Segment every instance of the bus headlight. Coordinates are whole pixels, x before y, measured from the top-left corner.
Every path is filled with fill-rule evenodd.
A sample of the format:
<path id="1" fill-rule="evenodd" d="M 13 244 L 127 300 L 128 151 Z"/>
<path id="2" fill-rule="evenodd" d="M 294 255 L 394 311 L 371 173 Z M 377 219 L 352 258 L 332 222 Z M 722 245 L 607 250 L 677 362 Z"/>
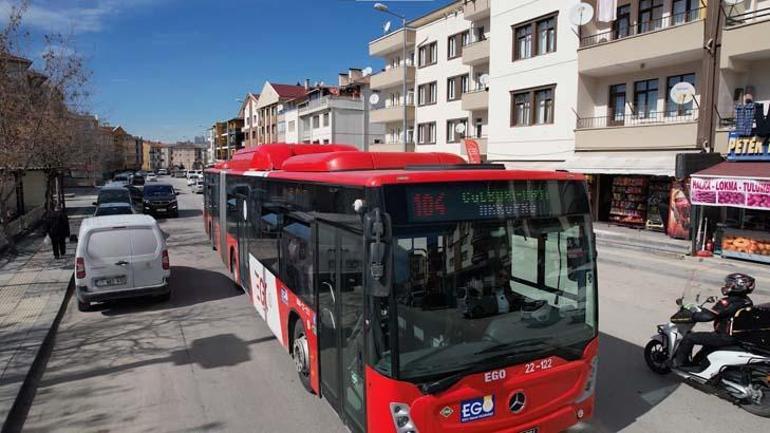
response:
<path id="1" fill-rule="evenodd" d="M 578 397 L 578 402 L 584 401 L 588 398 L 593 394 L 595 389 L 598 372 L 598 356 L 595 356 L 591 361 L 589 365 L 589 370 L 587 378 L 583 392 L 579 398 Z"/>
<path id="2" fill-rule="evenodd" d="M 410 409 L 409 405 L 402 403 L 391 403 L 390 405 L 391 413 L 397 433 L 419 433 L 410 415 Z"/>

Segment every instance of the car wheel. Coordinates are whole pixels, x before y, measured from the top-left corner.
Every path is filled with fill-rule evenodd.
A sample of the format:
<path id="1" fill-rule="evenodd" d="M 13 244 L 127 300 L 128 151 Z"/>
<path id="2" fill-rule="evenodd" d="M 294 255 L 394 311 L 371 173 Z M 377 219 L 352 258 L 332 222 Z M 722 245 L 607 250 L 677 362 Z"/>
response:
<path id="1" fill-rule="evenodd" d="M 77 301 L 78 310 L 82 312 L 87 312 L 91 311 L 91 303 L 89 302 L 82 301 L 78 298 Z"/>
<path id="2" fill-rule="evenodd" d="M 295 362 L 295 366 L 301 383 L 308 392 L 313 393 L 312 387 L 310 383 L 310 361 L 308 343 L 305 330 L 301 319 L 297 319 L 294 328 L 292 350 L 292 356 Z"/>

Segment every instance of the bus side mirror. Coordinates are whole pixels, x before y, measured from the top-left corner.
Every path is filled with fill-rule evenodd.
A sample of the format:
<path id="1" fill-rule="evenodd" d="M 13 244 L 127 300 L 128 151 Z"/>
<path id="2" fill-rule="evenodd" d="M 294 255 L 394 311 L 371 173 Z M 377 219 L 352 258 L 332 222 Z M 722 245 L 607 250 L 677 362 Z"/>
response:
<path id="1" fill-rule="evenodd" d="M 389 297 L 391 289 L 391 279 L 392 263 L 390 251 L 391 242 L 390 223 L 389 216 L 378 209 L 375 209 L 364 216 L 364 221 L 365 241 L 367 245 L 368 259 L 368 268 L 364 276 L 370 295 L 378 297 Z"/>

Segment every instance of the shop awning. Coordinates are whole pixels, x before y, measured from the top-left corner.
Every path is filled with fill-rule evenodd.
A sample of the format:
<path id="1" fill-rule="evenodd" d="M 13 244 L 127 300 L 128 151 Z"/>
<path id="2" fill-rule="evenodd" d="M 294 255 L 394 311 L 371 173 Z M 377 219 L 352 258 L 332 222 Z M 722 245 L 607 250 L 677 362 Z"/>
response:
<path id="1" fill-rule="evenodd" d="M 501 163 L 505 165 L 506 169 L 511 170 L 532 170 L 551 171 L 560 169 L 564 162 L 563 160 L 559 161 L 498 161 L 500 162 L 492 161 L 488 161 L 492 163 Z"/>
<path id="2" fill-rule="evenodd" d="M 716 165 L 704 170 L 698 172 L 692 175 L 694 177 L 729 177 L 745 179 L 755 179 L 770 180 L 770 162 L 731 162 L 727 161 Z"/>
<path id="3" fill-rule="evenodd" d="M 656 151 L 654 152 L 577 152 L 559 168 L 564 170 L 589 174 L 613 174 L 636 175 L 675 176 L 676 155 L 682 151 Z"/>

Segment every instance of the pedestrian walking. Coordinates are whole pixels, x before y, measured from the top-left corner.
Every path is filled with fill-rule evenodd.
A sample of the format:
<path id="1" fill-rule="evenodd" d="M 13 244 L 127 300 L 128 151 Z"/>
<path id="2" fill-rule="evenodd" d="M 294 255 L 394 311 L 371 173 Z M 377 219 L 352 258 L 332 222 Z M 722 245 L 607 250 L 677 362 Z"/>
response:
<path id="1" fill-rule="evenodd" d="M 65 211 L 57 204 L 53 211 L 49 212 L 46 221 L 46 232 L 50 239 L 53 249 L 54 256 L 57 260 L 66 254 L 66 240 L 70 235 L 70 227 L 68 218 Z"/>

